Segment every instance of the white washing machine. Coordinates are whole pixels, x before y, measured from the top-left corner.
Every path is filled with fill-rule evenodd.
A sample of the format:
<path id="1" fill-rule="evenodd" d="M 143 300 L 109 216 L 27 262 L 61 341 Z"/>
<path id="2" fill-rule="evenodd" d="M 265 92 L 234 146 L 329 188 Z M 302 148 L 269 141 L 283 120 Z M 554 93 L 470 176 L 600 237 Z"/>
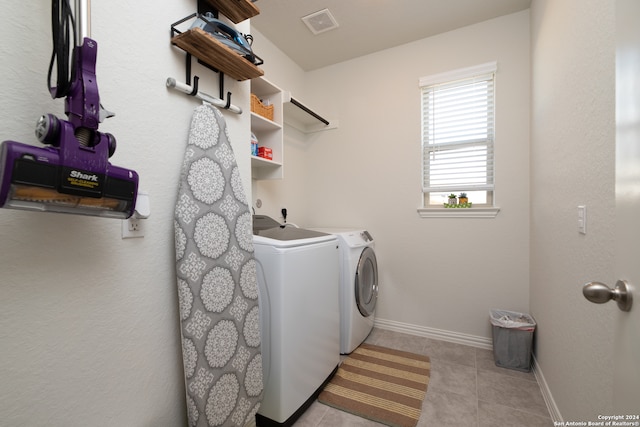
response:
<path id="1" fill-rule="evenodd" d="M 289 426 L 300 416 L 315 399 L 326 382 L 331 378 L 340 362 L 339 287 L 339 255 L 337 238 L 333 235 L 289 226 L 282 228 L 275 220 L 255 215 L 254 220 L 254 246 L 260 295 L 262 348 L 263 355 L 264 395 L 256 420 L 258 426 Z M 263 229 L 257 231 L 255 223 L 263 223 Z"/>
<path id="2" fill-rule="evenodd" d="M 340 354 L 349 354 L 362 343 L 373 329 L 378 293 L 378 274 L 377 261 L 374 249 L 375 243 L 369 232 L 362 229 L 357 230 L 324 228 L 313 228 L 315 230 L 335 235 L 338 239 L 340 262 Z"/>

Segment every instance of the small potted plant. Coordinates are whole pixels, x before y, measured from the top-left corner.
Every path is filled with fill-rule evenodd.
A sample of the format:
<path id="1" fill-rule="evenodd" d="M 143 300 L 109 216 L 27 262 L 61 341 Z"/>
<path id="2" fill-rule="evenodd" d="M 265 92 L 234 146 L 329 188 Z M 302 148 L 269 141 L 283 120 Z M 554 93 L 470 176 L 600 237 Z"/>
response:
<path id="1" fill-rule="evenodd" d="M 468 203 L 468 198 L 466 193 L 464 192 L 463 192 L 458 196 L 458 200 L 459 204 L 464 204 Z"/>
<path id="2" fill-rule="evenodd" d="M 455 194 L 451 193 L 448 197 L 448 204 L 451 205 L 456 205 L 457 203 L 457 199 Z"/>

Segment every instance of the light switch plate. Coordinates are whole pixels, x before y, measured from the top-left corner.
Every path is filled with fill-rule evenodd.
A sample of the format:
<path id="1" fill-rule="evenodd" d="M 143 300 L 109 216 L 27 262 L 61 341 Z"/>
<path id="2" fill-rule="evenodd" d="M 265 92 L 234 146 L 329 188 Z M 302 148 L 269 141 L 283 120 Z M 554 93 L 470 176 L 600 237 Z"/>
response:
<path id="1" fill-rule="evenodd" d="M 578 229 L 579 233 L 584 234 L 586 234 L 587 219 L 586 210 L 586 206 L 582 205 L 578 206 Z"/>

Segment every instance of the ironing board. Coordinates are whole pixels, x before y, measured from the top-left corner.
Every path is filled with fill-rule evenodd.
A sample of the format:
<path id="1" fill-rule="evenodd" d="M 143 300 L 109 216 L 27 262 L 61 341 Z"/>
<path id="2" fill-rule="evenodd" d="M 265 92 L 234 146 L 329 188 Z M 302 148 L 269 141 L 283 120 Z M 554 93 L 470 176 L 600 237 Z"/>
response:
<path id="1" fill-rule="evenodd" d="M 175 238 L 177 282 L 181 323 L 182 345 L 188 417 L 189 426 L 243 426 L 254 419 L 262 398 L 263 387 L 257 278 L 254 254 L 251 216 L 223 115 L 213 106 L 205 104 L 194 109 L 182 170 L 175 212 Z"/>

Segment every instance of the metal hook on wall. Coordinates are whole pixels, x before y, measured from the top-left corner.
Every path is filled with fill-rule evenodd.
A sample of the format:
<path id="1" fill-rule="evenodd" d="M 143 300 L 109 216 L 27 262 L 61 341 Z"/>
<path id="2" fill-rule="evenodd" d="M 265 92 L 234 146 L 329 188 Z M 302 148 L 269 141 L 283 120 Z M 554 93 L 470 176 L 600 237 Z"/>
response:
<path id="1" fill-rule="evenodd" d="M 224 87 L 224 73 L 220 72 L 219 75 L 219 96 L 221 100 L 225 100 Z M 227 90 L 226 97 L 227 100 L 225 106 L 222 108 L 228 109 L 231 105 L 231 98 L 232 94 L 229 90 L 228 92 Z"/>
<path id="2" fill-rule="evenodd" d="M 194 75 L 193 78 L 193 86 L 191 85 L 192 71 L 191 67 L 192 55 L 187 52 L 186 63 L 186 84 L 179 83 L 173 78 L 168 78 L 166 83 L 167 87 L 176 89 L 188 95 L 196 97 L 215 106 L 238 114 L 242 114 L 242 109 L 235 105 L 231 104 L 231 98 L 232 94 L 229 90 L 224 101 L 224 74 L 219 71 L 219 86 L 220 98 L 216 98 L 203 92 L 200 92 L 198 87 L 199 77 Z M 209 68 L 211 68 L 206 64 L 202 64 Z"/>

